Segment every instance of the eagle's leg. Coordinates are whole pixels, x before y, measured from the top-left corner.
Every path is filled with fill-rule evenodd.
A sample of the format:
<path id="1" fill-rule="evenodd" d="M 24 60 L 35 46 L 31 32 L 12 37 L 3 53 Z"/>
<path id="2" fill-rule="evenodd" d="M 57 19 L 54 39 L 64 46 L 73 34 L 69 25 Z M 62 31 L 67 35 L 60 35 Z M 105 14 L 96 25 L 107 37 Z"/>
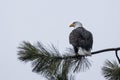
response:
<path id="1" fill-rule="evenodd" d="M 78 54 L 78 48 L 76 47 L 74 47 L 74 50 L 77 57 Z"/>

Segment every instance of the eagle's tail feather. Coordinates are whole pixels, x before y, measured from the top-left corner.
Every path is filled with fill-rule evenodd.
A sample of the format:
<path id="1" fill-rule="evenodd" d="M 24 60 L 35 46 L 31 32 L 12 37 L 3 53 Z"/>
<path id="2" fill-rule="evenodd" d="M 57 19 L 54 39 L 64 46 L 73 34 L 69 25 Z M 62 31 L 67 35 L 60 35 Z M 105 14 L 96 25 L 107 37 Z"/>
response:
<path id="1" fill-rule="evenodd" d="M 78 54 L 86 56 L 91 56 L 91 50 L 88 51 L 80 47 L 78 53 Z"/>

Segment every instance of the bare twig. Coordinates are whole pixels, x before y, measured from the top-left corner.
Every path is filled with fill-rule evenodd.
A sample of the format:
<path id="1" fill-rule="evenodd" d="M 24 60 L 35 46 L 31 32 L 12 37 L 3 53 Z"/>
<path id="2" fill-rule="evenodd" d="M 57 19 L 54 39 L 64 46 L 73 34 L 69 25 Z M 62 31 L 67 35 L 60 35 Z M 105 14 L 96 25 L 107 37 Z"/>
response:
<path id="1" fill-rule="evenodd" d="M 109 48 L 96 51 L 90 53 L 93 55 L 100 53 L 111 51 L 116 51 L 120 50 L 120 47 L 116 48 Z M 80 60 L 80 58 L 85 56 L 81 55 L 76 55 L 78 56 L 74 55 L 76 56 L 70 56 L 62 57 L 58 57 L 58 59 L 64 59 L 75 58 L 79 58 Z M 120 57 L 117 58 L 119 61 L 120 63 L 120 59 L 118 59 Z M 117 54 L 117 56 L 118 56 L 118 55 Z"/>
<path id="2" fill-rule="evenodd" d="M 120 65 L 120 59 L 118 55 L 118 51 L 117 53 L 118 50 L 115 50 L 116 57 Z"/>
<path id="3" fill-rule="evenodd" d="M 92 54 L 96 54 L 109 51 L 114 51 L 118 50 L 116 51 L 120 50 L 120 47 L 116 48 L 112 48 L 104 49 L 92 52 L 91 54 L 94 55 Z"/>

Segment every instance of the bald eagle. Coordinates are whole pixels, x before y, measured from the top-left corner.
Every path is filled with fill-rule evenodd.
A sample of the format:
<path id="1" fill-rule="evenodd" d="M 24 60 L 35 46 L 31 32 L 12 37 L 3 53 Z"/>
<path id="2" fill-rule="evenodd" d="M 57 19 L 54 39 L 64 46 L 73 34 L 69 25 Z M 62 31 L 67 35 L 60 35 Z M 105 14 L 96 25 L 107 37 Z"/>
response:
<path id="1" fill-rule="evenodd" d="M 75 22 L 74 22 L 68 27 L 73 27 L 76 29 L 72 30 L 72 31 L 69 36 L 69 41 L 71 45 L 72 45 L 74 50 L 77 56 L 79 53 L 80 55 L 89 56 L 91 55 L 91 51 L 93 43 L 93 37 L 91 32 L 87 30 L 83 27 L 82 23 L 81 23 L 77 21 Z"/>

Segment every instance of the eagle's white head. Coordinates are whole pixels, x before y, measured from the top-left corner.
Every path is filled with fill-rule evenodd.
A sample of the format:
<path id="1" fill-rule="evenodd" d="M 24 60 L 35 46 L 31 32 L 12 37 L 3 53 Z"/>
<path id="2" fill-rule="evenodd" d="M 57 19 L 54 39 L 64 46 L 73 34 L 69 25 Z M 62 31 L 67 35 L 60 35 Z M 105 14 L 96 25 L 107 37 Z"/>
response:
<path id="1" fill-rule="evenodd" d="M 73 28 L 83 27 L 82 23 L 78 21 L 73 22 L 72 25 L 71 23 L 69 27 L 75 27 Z"/>

